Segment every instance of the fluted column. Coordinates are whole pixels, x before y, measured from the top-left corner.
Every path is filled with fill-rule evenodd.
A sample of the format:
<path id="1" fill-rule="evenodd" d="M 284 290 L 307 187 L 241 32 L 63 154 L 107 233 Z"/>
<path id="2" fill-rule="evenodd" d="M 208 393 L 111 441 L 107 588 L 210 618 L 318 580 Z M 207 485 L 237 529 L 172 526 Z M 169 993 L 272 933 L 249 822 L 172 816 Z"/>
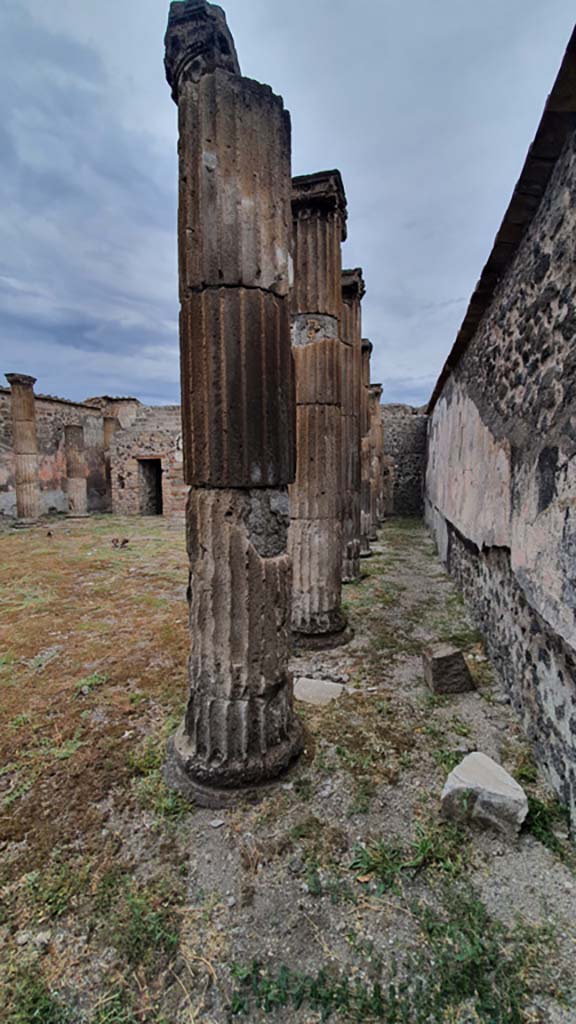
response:
<path id="1" fill-rule="evenodd" d="M 70 515 L 81 516 L 87 515 L 87 472 L 85 456 L 84 433 L 82 426 L 78 425 L 67 425 L 64 430 L 65 438 L 65 449 L 67 472 L 67 486 L 68 510 Z"/>
<path id="2" fill-rule="evenodd" d="M 366 291 L 361 268 L 343 271 L 342 278 L 343 315 L 342 320 L 342 391 L 343 437 L 342 451 L 343 469 L 342 489 L 343 497 L 343 559 L 342 574 L 344 582 L 352 582 L 360 577 L 361 497 L 361 393 L 362 386 L 361 371 L 361 301 Z"/>
<path id="3" fill-rule="evenodd" d="M 375 383 L 370 385 L 370 427 L 371 449 L 371 514 L 373 537 L 375 537 L 378 526 L 382 524 L 385 516 L 384 477 L 384 442 L 381 401 L 383 389 L 381 384 Z"/>
<path id="4" fill-rule="evenodd" d="M 362 339 L 361 348 L 362 370 L 362 382 L 360 402 L 361 412 L 360 422 L 361 436 L 361 518 L 360 557 L 366 558 L 371 556 L 370 539 L 374 539 L 373 534 L 371 499 L 372 449 L 370 406 L 370 383 L 372 344 L 368 339 Z"/>
<path id="5" fill-rule="evenodd" d="M 288 485 L 294 479 L 295 445 L 294 371 L 291 354 L 289 304 L 290 229 L 290 120 L 281 100 L 266 86 L 242 77 L 223 10 L 201 0 L 188 0 L 171 4 L 166 43 L 166 72 L 179 112 L 179 214 L 180 328 L 184 471 L 190 490 L 187 508 L 187 541 L 190 564 L 190 695 L 185 720 L 171 743 L 167 780 L 200 803 L 214 806 L 232 802 L 240 789 L 255 786 L 280 774 L 301 749 L 303 733 L 293 710 L 292 680 L 288 670 L 291 612 L 291 563 L 288 551 Z"/>
<path id="6" fill-rule="evenodd" d="M 292 343 L 296 374 L 297 436 L 297 470 L 295 483 L 290 488 L 291 519 L 289 545 L 293 563 L 293 595 L 292 626 L 298 645 L 316 648 L 332 646 L 350 639 L 341 605 L 342 521 L 341 471 L 342 423 L 340 332 L 342 303 L 341 288 L 341 243 L 346 237 L 346 199 L 339 171 L 330 171 L 293 178 L 292 199 L 294 237 L 294 286 L 292 292 Z"/>
<path id="7" fill-rule="evenodd" d="M 36 519 L 41 513 L 41 508 L 38 467 L 38 450 L 34 388 L 36 377 L 20 374 L 10 373 L 5 375 L 11 388 L 11 410 L 14 452 L 15 456 L 15 473 L 17 514 L 20 519 Z"/>

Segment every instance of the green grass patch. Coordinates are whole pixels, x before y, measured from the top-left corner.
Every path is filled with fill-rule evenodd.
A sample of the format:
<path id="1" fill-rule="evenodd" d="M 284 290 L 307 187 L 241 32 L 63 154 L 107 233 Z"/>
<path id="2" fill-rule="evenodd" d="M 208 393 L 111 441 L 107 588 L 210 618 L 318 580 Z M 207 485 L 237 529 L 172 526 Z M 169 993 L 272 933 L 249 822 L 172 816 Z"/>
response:
<path id="1" fill-rule="evenodd" d="M 347 975 L 330 966 L 313 975 L 295 971 L 284 965 L 275 970 L 264 968 L 257 962 L 247 965 L 234 965 L 231 971 L 236 984 L 231 1003 L 232 1014 L 252 1019 L 255 1009 L 274 1016 L 279 1009 L 308 1010 L 324 1022 L 332 1018 L 357 1022 L 384 1021 L 388 1024 L 438 1024 L 442 1022 L 476 1021 L 480 1024 L 526 1024 L 530 1019 L 527 1010 L 534 993 L 549 988 L 548 981 L 540 973 L 543 952 L 547 951 L 553 940 L 551 929 L 536 929 L 521 924 L 510 930 L 490 916 L 486 908 L 470 889 L 451 887 L 442 895 L 440 906 L 416 905 L 412 911 L 420 932 L 417 942 L 400 963 L 382 958 L 372 946 L 370 951 L 356 948 L 363 961 Z M 350 979 L 366 966 L 368 959 L 382 966 L 380 978 L 372 982 Z"/>
<path id="2" fill-rule="evenodd" d="M 576 854 L 566 841 L 559 838 L 556 833 L 559 829 L 569 833 L 570 825 L 569 811 L 556 798 L 544 802 L 533 796 L 528 796 L 529 812 L 524 827 L 537 839 L 552 852 L 564 860 L 568 859 L 576 862 Z"/>
<path id="3" fill-rule="evenodd" d="M 460 874 L 464 867 L 463 854 L 465 846 L 465 832 L 460 828 L 450 823 L 428 826 L 417 826 L 416 836 L 408 845 L 397 839 L 375 841 L 367 845 L 356 846 L 350 869 L 364 880 L 374 879 L 380 893 L 393 889 L 398 890 L 402 878 L 407 876 L 412 877 L 427 868 L 435 868 L 444 873 L 454 876 Z"/>
<path id="4" fill-rule="evenodd" d="M 168 959 L 176 953 L 179 944 L 178 931 L 172 906 L 150 890 L 130 888 L 125 892 L 111 918 L 109 936 L 112 943 L 126 962 L 132 967 L 157 965 L 159 958 Z"/>
<path id="5" fill-rule="evenodd" d="M 51 992 L 37 972 L 31 969 L 20 972 L 9 987 L 7 1015 L 2 1017 L 4 1024 L 75 1024 L 75 1020 L 70 1009 L 55 995 Z"/>

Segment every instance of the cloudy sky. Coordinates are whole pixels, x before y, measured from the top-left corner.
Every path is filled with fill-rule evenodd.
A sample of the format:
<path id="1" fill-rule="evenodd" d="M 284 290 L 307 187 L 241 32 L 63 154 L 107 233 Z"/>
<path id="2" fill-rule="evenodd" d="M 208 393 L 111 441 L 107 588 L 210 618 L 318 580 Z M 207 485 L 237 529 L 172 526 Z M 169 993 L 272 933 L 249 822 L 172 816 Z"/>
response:
<path id="1" fill-rule="evenodd" d="M 452 343 L 506 207 L 572 29 L 574 0 L 228 0 L 225 6 L 245 75 L 273 85 L 293 114 L 293 173 L 340 168 L 349 201 L 349 239 L 344 248 L 344 265 L 363 266 L 368 289 L 364 307 L 364 334 L 374 342 L 373 379 L 385 382 L 384 401 L 425 402 Z M 178 401 L 176 250 L 176 112 L 163 77 L 163 37 L 169 4 L 164 0 L 0 0 L 0 370 L 34 373 L 39 391 L 77 398 L 98 394 L 132 394 L 149 403 Z"/>

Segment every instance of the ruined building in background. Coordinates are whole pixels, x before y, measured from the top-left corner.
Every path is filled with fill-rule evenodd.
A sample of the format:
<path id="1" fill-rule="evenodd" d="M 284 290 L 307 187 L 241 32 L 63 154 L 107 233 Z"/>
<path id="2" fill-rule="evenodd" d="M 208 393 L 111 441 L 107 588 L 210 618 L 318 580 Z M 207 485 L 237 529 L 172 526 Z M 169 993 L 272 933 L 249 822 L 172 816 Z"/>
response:
<path id="1" fill-rule="evenodd" d="M 539 762 L 576 819 L 576 281 L 574 257 L 576 230 L 576 32 L 572 38 L 508 209 L 454 345 L 431 399 L 426 482 L 426 515 L 445 563 L 458 582 L 532 742 Z"/>
<path id="2" fill-rule="evenodd" d="M 425 409 L 419 409 L 408 405 L 394 404 L 386 404 L 381 407 L 384 441 L 384 481 L 387 497 L 385 502 L 387 513 L 396 516 L 422 516 L 424 511 L 424 478 L 425 472 L 428 417 Z"/>
<path id="3" fill-rule="evenodd" d="M 0 388 L 0 515 L 34 518 L 45 514 L 69 511 L 69 495 L 85 488 L 80 481 L 82 472 L 85 481 L 87 510 L 93 512 L 110 511 L 110 494 L 106 479 L 103 420 L 98 410 L 85 403 L 78 403 L 48 396 L 34 394 L 35 378 L 17 374 L 7 374 L 12 389 Z M 82 429 L 83 454 L 75 458 L 66 443 L 66 429 L 69 425 Z M 74 482 L 69 486 L 69 471 Z"/>
<path id="4" fill-rule="evenodd" d="M 339 171 L 330 171 L 294 178 L 292 190 L 292 205 L 294 229 L 294 283 L 291 300 L 292 314 L 292 341 L 296 378 L 297 429 L 297 467 L 295 483 L 290 487 L 290 552 L 293 564 L 293 629 L 300 642 L 316 646 L 330 645 L 346 639 L 346 618 L 341 608 L 342 575 L 342 354 L 341 327 L 342 305 L 341 280 L 341 243 L 346 237 L 346 199 Z"/>
<path id="5" fill-rule="evenodd" d="M 343 580 L 350 583 L 360 577 L 361 495 L 361 448 L 360 419 L 362 379 L 361 330 L 361 301 L 366 291 L 361 268 L 351 270 L 344 270 L 342 274 L 342 337 L 343 346 L 341 353 L 343 434 L 342 439 L 343 552 Z"/>
<path id="6" fill-rule="evenodd" d="M 190 575 L 190 695 L 184 722 L 173 739 L 168 768 L 169 781 L 204 804 L 228 803 L 236 790 L 277 776 L 302 748 L 301 727 L 293 711 L 292 681 L 288 669 L 291 616 L 291 564 L 287 549 L 289 519 L 288 486 L 295 478 L 295 395 L 290 333 L 291 133 L 289 115 L 270 88 L 241 76 L 233 40 L 221 9 L 199 0 L 171 4 L 166 41 L 166 72 L 179 113 L 179 224 L 180 322 L 184 471 L 190 489 L 186 514 Z"/>

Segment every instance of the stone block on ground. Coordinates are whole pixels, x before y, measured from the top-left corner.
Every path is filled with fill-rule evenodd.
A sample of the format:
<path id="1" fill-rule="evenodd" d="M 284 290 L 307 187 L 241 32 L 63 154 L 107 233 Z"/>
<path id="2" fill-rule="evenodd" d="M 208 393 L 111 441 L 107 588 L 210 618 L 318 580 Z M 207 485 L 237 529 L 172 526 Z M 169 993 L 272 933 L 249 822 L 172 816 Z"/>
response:
<path id="1" fill-rule="evenodd" d="M 345 689 L 343 685 L 326 680 L 307 677 L 300 677 L 295 681 L 294 692 L 296 700 L 318 706 L 325 706 L 341 696 Z"/>
<path id="2" fill-rule="evenodd" d="M 425 680 L 431 691 L 437 694 L 451 694 L 467 692 L 475 689 L 475 685 L 461 650 L 449 644 L 437 644 L 427 649 L 423 654 L 423 663 Z"/>
<path id="3" fill-rule="evenodd" d="M 449 775 L 442 793 L 442 812 L 445 817 L 461 822 L 465 822 L 491 828 L 508 835 L 517 835 L 528 814 L 528 801 L 524 790 L 504 768 L 481 752 L 472 752 Z"/>

